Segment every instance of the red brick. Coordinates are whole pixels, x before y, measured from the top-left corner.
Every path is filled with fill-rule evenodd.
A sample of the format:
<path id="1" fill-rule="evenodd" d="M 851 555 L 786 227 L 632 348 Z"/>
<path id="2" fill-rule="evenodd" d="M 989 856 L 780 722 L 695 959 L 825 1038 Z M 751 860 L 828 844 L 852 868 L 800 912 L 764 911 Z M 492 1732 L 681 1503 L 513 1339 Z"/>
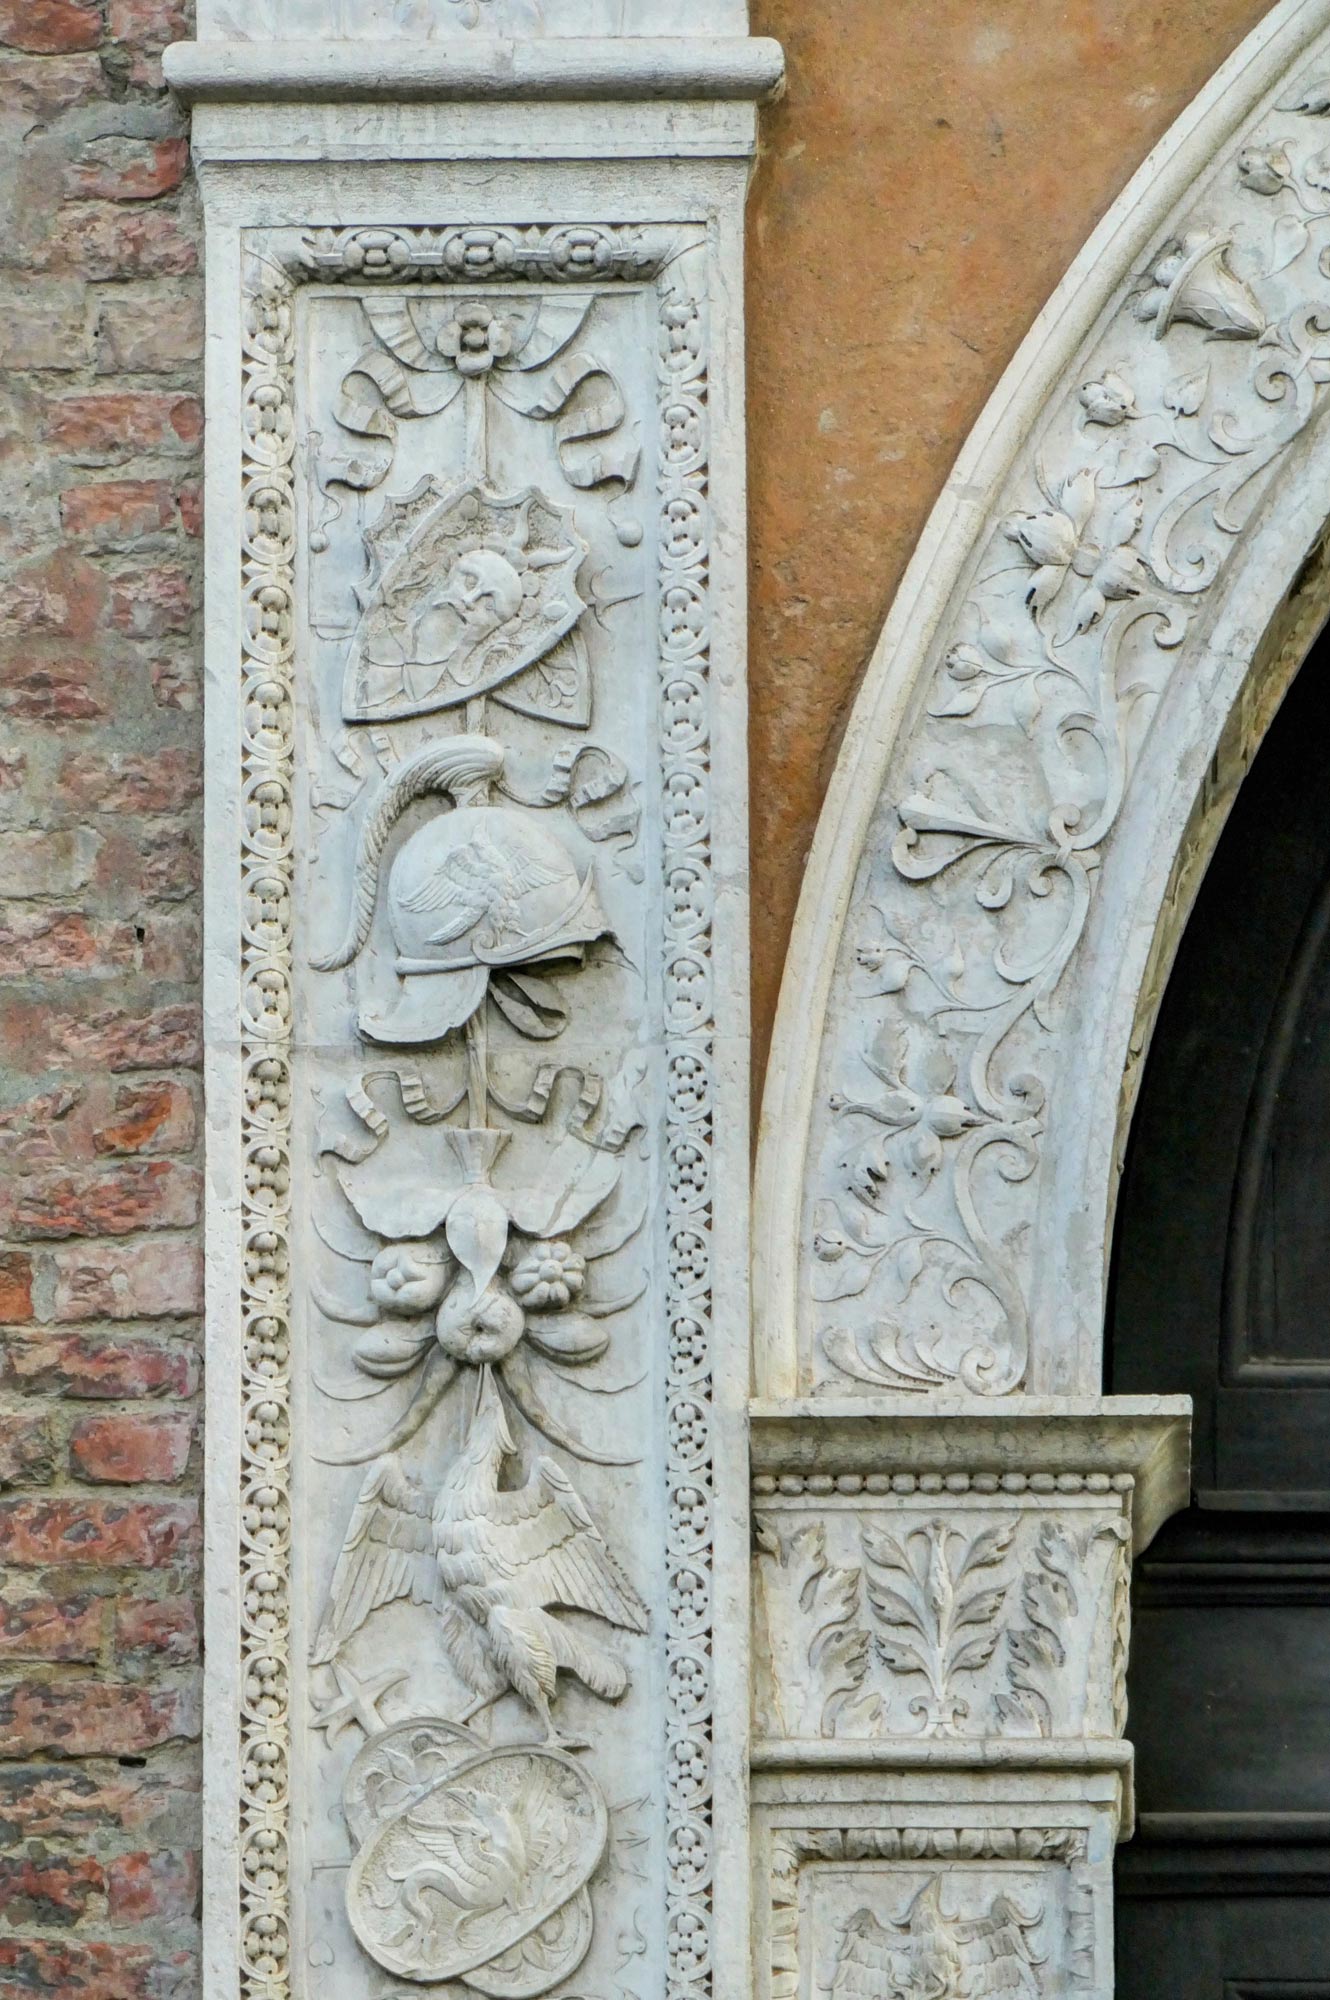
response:
<path id="1" fill-rule="evenodd" d="M 108 81 L 99 56 L 92 52 L 47 58 L 35 63 L 23 55 L 0 55 L 0 103 L 13 121 L 22 118 L 33 124 L 46 123 L 71 108 L 107 98 Z"/>
<path id="2" fill-rule="evenodd" d="M 108 706 L 100 690 L 103 677 L 100 665 L 87 657 L 34 659 L 34 646 L 11 641 L 0 649 L 0 711 L 17 720 L 62 722 L 100 720 L 108 715 Z"/>
<path id="3" fill-rule="evenodd" d="M 124 1412 L 85 1418 L 75 1426 L 70 1439 L 70 1469 L 77 1478 L 96 1484 L 176 1483 L 183 1475 L 188 1462 L 195 1420 L 188 1413 L 152 1414 Z"/>
<path id="4" fill-rule="evenodd" d="M 161 707 L 188 712 L 194 711 L 198 705 L 199 687 L 198 674 L 193 662 L 176 659 L 158 659 L 151 662 L 150 672 L 155 699 Z"/>
<path id="5" fill-rule="evenodd" d="M 49 1485 L 54 1469 L 54 1447 L 49 1420 L 37 1411 L 0 1411 L 0 1487 Z"/>
<path id="6" fill-rule="evenodd" d="M 0 1501 L 0 1558 L 18 1567 L 41 1567 L 48 1564 L 129 1565 L 151 1569 L 193 1554 L 198 1546 L 198 1510 L 193 1501 L 137 1501 L 130 1499 L 79 1498 L 15 1499 Z"/>
<path id="7" fill-rule="evenodd" d="M 113 1154 L 186 1153 L 195 1141 L 196 1123 L 193 1097 L 182 1084 L 168 1080 L 157 1080 L 117 1087 L 111 1121 L 98 1126 L 92 1139 L 97 1152 Z"/>
<path id="8" fill-rule="evenodd" d="M 188 910 L 168 912 L 145 911 L 141 928 L 143 933 L 140 968 L 146 977 L 180 983 L 197 981 L 202 960 L 202 927 L 198 916 Z"/>
<path id="9" fill-rule="evenodd" d="M 174 392 L 109 392 L 60 398 L 47 405 L 45 437 L 59 452 L 79 463 L 97 464 L 145 453 L 192 453 L 202 440 L 203 410 L 198 397 Z"/>
<path id="10" fill-rule="evenodd" d="M 109 1922 L 116 1926 L 147 1921 L 154 1918 L 189 1918 L 196 1913 L 200 1889 L 199 1854 L 162 1850 L 118 1856 L 106 1871 Z"/>
<path id="11" fill-rule="evenodd" d="M 197 1067 L 201 1059 L 199 1010 L 182 1004 L 137 1012 L 129 1010 L 104 1010 L 89 1014 L 63 1013 L 23 998 L 0 1010 L 0 1045 L 5 1047 L 12 1067 L 22 1058 L 31 1070 L 41 1071 L 55 1067 L 86 1067 L 118 1074 L 137 1070 Z"/>
<path id="12" fill-rule="evenodd" d="M 196 1990 L 193 1955 L 185 1950 L 164 1954 L 159 1946 L 135 1943 L 62 1943 L 37 1937 L 0 1939 L 0 2000 L 190 2000 Z"/>
<path id="13" fill-rule="evenodd" d="M 115 578 L 110 613 L 115 628 L 132 637 L 151 638 L 188 630 L 192 621 L 195 592 L 193 581 L 187 572 L 174 565 L 162 565 L 136 574 Z"/>
<path id="14" fill-rule="evenodd" d="M 82 368 L 87 362 L 89 347 L 88 314 L 82 287 L 56 287 L 28 278 L 20 295 L 9 294 L 0 307 L 0 366 L 7 370 L 38 370 L 67 371 Z M 6 102 L 4 68 L 0 64 L 0 103 Z"/>
<path id="15" fill-rule="evenodd" d="M 68 488 L 62 493 L 60 503 L 65 533 L 99 551 L 119 550 L 168 533 L 176 526 L 176 501 L 171 483 L 164 480 L 118 480 L 91 483 Z"/>
<path id="16" fill-rule="evenodd" d="M 49 556 L 20 567 L 11 578 L 0 609 L 0 628 L 30 643 L 35 632 L 86 642 L 99 632 L 104 620 L 110 591 L 104 572 L 86 558 L 64 548 Z"/>
<path id="17" fill-rule="evenodd" d="M 0 1848 L 16 1846 L 20 1840 L 59 1837 L 72 1841 L 103 1832 L 145 1832 L 174 1817 L 196 1797 L 193 1787 L 148 1771 L 120 1771 L 110 1775 L 97 1774 L 84 1767 L 57 1763 L 52 1765 L 0 1766 Z"/>
<path id="18" fill-rule="evenodd" d="M 113 203 L 88 203 L 69 206 L 42 240 L 29 245 L 29 259 L 34 270 L 78 274 L 91 282 L 124 281 L 136 278 L 186 275 L 198 269 L 198 251 L 194 238 L 169 211 L 128 207 Z"/>
<path id="19" fill-rule="evenodd" d="M 29 1756 L 51 1751 L 76 1756 L 141 1754 L 168 1741 L 193 1738 L 198 1731 L 197 1704 L 192 1691 L 80 1678 L 14 1684 L 0 1691 L 0 1737 L 11 1754 Z"/>
<path id="20" fill-rule="evenodd" d="M 144 896 L 150 900 L 179 901 L 196 896 L 199 892 L 200 868 L 197 844 L 191 830 L 179 823 L 158 822 L 145 828 L 136 844 L 140 863 L 140 879 Z"/>
<path id="21" fill-rule="evenodd" d="M 56 912 L 20 912 L 0 917 L 0 975 L 7 977 L 86 973 L 104 974 L 135 965 L 136 939 L 132 925 L 95 922 L 77 911 Z"/>
<path id="22" fill-rule="evenodd" d="M 65 191 L 68 196 L 124 202 L 155 199 L 178 188 L 185 176 L 189 157 L 188 141 L 184 138 L 138 139 L 121 136 L 109 136 L 92 141 L 66 172 Z"/>
<path id="23" fill-rule="evenodd" d="M 172 1161 L 130 1161 L 93 1171 L 40 1171 L 0 1187 L 0 1234 L 22 1241 L 50 1241 L 75 1236 L 127 1235 L 136 1231 L 188 1227 L 199 1220 L 201 1177 L 196 1170 Z"/>
<path id="24" fill-rule="evenodd" d="M 15 899 L 66 895 L 87 885 L 93 874 L 102 841 L 91 828 L 81 827 L 52 831 L 45 829 L 0 831 L 0 880 L 5 896 Z"/>
<path id="25" fill-rule="evenodd" d="M 59 1598 L 48 1596 L 29 1596 L 12 1603 L 0 1599 L 0 1661 L 35 1660 L 54 1662 L 95 1663 L 100 1655 L 106 1600 L 87 1595 Z"/>
<path id="26" fill-rule="evenodd" d="M 110 0 L 109 31 L 112 38 L 135 47 L 160 50 L 173 41 L 189 36 L 192 32 L 185 0 Z"/>
<path id="27" fill-rule="evenodd" d="M 187 535 L 194 539 L 201 537 L 203 530 L 203 497 L 201 484 L 190 482 L 180 488 L 178 500 L 181 523 Z"/>
<path id="28" fill-rule="evenodd" d="M 117 1606 L 115 1620 L 115 1642 L 117 1655 L 126 1662 L 138 1658 L 159 1663 L 185 1665 L 193 1662 L 199 1657 L 200 1639 L 196 1609 L 192 1599 L 181 1595 L 159 1599 L 122 1599 Z"/>
<path id="29" fill-rule="evenodd" d="M 61 1324 L 93 1319 L 126 1320 L 199 1315 L 203 1305 L 203 1252 L 196 1246 L 170 1240 L 129 1246 L 94 1244 L 58 1249 L 54 1255 L 55 1285 L 53 1318 Z"/>
<path id="30" fill-rule="evenodd" d="M 70 1117 L 84 1101 L 84 1089 L 63 1086 L 22 1099 L 0 1110 L 0 1159 L 10 1171 L 19 1171 L 69 1158 L 91 1158 L 91 1145 L 80 1120 Z"/>
<path id="31" fill-rule="evenodd" d="M 99 374 L 172 372 L 196 365 L 202 358 L 204 328 L 201 302 L 192 294 L 174 299 L 157 293 L 150 308 L 136 301 L 129 303 L 109 301 L 99 311 L 96 334 L 96 370 Z"/>
<path id="32" fill-rule="evenodd" d="M 31 53 L 60 54 L 95 49 L 101 40 L 102 26 L 100 10 L 93 0 L 0 0 L 0 44 Z"/>
<path id="33" fill-rule="evenodd" d="M 196 751 L 164 746 L 151 753 L 120 752 L 82 752 L 64 760 L 58 783 L 62 806 L 71 811 L 82 809 L 120 814 L 132 812 L 153 814 L 180 810 L 202 795 L 202 763 Z"/>
<path id="34" fill-rule="evenodd" d="M 0 1322 L 12 1325 L 30 1320 L 32 1316 L 32 1292 L 33 1272 L 31 1259 L 26 1253 L 18 1251 L 0 1251 Z"/>
<path id="35" fill-rule="evenodd" d="M 72 1926 L 87 1914 L 91 1900 L 104 1898 L 108 1886 L 100 1863 L 91 1856 L 76 1858 L 38 1854 L 0 1855 L 0 1919 L 13 1926 Z"/>
<path id="36" fill-rule="evenodd" d="M 199 1378 L 199 1357 L 191 1348 L 142 1338 L 96 1338 L 86 1333 L 11 1332 L 0 1337 L 0 1385 L 8 1389 L 40 1396 L 65 1397 L 75 1400 L 116 1400 L 155 1396 L 186 1399 L 197 1393 Z"/>

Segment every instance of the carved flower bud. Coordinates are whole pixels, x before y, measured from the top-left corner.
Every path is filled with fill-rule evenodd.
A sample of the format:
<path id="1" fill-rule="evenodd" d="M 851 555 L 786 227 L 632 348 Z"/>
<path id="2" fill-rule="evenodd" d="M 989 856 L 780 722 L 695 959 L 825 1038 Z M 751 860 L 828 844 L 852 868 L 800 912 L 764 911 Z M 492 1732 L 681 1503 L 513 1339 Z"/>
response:
<path id="1" fill-rule="evenodd" d="M 964 683 L 979 677 L 986 671 L 984 657 L 975 646 L 961 641 L 952 646 L 945 655 L 944 664 L 948 675 L 953 681 Z"/>
<path id="2" fill-rule="evenodd" d="M 1289 156 L 1284 147 L 1272 143 L 1262 146 L 1249 146 L 1239 153 L 1236 163 L 1239 182 L 1250 191 L 1263 196 L 1271 196 L 1290 183 L 1292 171 Z"/>
<path id="3" fill-rule="evenodd" d="M 1077 537 L 1074 523 L 1061 511 L 1047 511 L 1038 513 L 1019 512 L 1009 516 L 1003 525 L 1004 533 L 1021 548 L 1031 562 L 1037 565 L 1067 568 L 1076 553 Z"/>
<path id="4" fill-rule="evenodd" d="M 1107 371 L 1103 377 L 1086 382 L 1079 390 L 1079 400 L 1089 422 L 1110 427 L 1116 426 L 1137 415 L 1133 391 L 1122 377 L 1112 371 Z"/>
<path id="5" fill-rule="evenodd" d="M 835 1262 L 840 1260 L 852 1246 L 848 1238 L 840 1228 L 833 1226 L 824 1226 L 816 1230 L 813 1239 L 813 1250 L 816 1257 L 823 1262 Z"/>
<path id="6" fill-rule="evenodd" d="M 582 1291 L 585 1280 L 585 1261 L 564 1241 L 541 1241 L 536 1243 L 514 1268 L 511 1279 L 512 1292 L 530 1310 L 556 1310 L 564 1308 Z"/>
<path id="7" fill-rule="evenodd" d="M 416 1242 L 404 1242 L 388 1246 L 376 1256 L 371 1267 L 369 1285 L 371 1296 L 390 1313 L 411 1314 L 432 1310 L 442 1299 L 446 1285 L 446 1263 L 441 1253 L 427 1244 Z"/>

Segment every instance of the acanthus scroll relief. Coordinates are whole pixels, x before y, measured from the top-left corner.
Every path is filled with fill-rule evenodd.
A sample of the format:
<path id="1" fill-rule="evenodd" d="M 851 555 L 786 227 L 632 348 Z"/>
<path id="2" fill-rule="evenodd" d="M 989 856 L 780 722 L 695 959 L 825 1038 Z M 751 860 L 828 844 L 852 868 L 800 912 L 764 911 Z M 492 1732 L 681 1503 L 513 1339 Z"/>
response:
<path id="1" fill-rule="evenodd" d="M 814 1388 L 1007 1395 L 1027 1384 L 1031 1341 L 1029 1238 L 1057 1078 L 1049 1056 L 1104 851 L 1173 664 L 1276 465 L 1322 409 L 1330 376 L 1330 151 L 1323 61 L 1228 151 L 1187 213 L 1148 256 L 1083 362 L 1078 388 L 1017 458 L 961 608 L 939 634 L 926 704 L 889 773 L 848 918 L 815 1117 L 804 1247 L 801 1381 Z"/>
<path id="2" fill-rule="evenodd" d="M 400 1983 L 531 2000 L 576 1976 L 608 2000 L 649 1945 L 679 1997 L 706 1987 L 709 1925 L 710 1557 L 709 1163 L 711 1051 L 705 267 L 698 234 L 588 229 L 366 230 L 256 236 L 248 274 L 250 896 L 252 1372 L 247 1735 L 247 1993 L 398 1996 Z M 299 280 L 339 278 L 298 301 Z"/>

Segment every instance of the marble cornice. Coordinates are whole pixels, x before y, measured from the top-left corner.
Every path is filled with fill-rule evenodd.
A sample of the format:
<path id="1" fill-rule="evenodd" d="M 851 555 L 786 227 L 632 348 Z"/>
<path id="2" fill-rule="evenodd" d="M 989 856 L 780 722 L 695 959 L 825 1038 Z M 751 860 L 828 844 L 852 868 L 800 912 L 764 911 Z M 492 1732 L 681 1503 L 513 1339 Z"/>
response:
<path id="1" fill-rule="evenodd" d="M 678 99 L 766 102 L 781 90 L 784 72 L 782 48 L 771 38 L 713 35 L 684 38 L 631 37 L 468 38 L 462 46 L 454 42 L 385 44 L 348 40 L 178 43 L 166 51 L 163 68 L 172 91 L 186 104 L 242 102 L 464 102 L 506 100 L 569 102 Z"/>

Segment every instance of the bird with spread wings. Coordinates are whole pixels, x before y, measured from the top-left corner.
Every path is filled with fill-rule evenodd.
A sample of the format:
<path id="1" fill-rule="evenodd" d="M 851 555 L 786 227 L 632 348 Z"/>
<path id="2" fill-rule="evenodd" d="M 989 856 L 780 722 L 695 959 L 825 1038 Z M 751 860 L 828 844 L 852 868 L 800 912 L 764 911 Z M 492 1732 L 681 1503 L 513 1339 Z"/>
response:
<path id="1" fill-rule="evenodd" d="M 1041 1920 L 1041 1912 L 1027 1917 L 1008 1893 L 994 1896 L 986 1913 L 975 1917 L 949 1917 L 942 1909 L 942 1877 L 936 1876 L 915 1895 L 902 1918 L 882 1924 L 870 1909 L 862 1908 L 848 1920 L 841 1935 L 830 2000 L 958 2000 L 1041 2000 L 1044 1991 L 1031 1935 Z"/>
<path id="2" fill-rule="evenodd" d="M 464 1722 L 511 1690 L 537 1715 L 550 1743 L 568 1743 L 555 1729 L 551 1711 L 560 1670 L 572 1674 L 598 1697 L 617 1701 L 629 1683 L 624 1663 L 599 1639 L 566 1624 L 556 1612 L 581 1611 L 628 1632 L 646 1631 L 649 1611 L 617 1561 L 567 1474 L 547 1456 L 537 1455 L 523 1483 L 501 1488 L 501 1471 L 517 1452 L 492 1371 L 480 1368 L 475 1410 L 460 1450 L 432 1497 L 393 1455 L 372 1466 L 363 1484 L 332 1579 L 328 1601 L 312 1652 L 313 1665 L 329 1665 L 375 1610 L 400 1599 L 432 1609 L 445 1649 L 475 1698 L 459 1720 Z"/>

